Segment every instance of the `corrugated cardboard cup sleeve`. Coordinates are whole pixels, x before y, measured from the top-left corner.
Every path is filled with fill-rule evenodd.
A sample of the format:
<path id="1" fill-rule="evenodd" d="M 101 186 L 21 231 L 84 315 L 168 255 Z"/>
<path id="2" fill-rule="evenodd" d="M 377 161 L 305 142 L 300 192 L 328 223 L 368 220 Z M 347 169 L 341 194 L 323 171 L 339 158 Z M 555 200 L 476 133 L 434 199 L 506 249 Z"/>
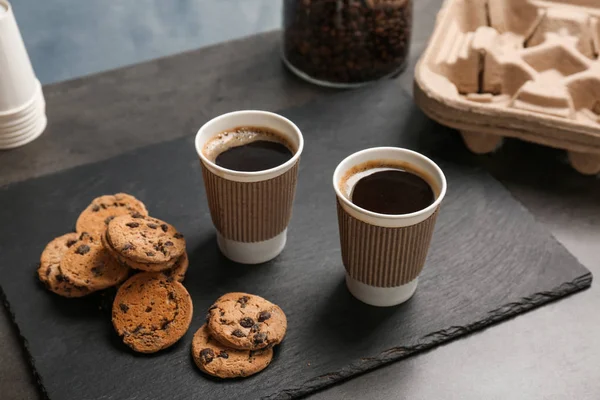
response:
<path id="1" fill-rule="evenodd" d="M 248 243 L 259 242 L 270 239 L 281 233 L 289 224 L 296 187 L 299 161 L 288 170 L 275 178 L 257 182 L 239 182 L 225 179 L 213 173 L 202 163 L 203 176 L 212 220 L 215 227 L 222 236 L 231 240 Z"/>
<path id="2" fill-rule="evenodd" d="M 412 281 L 419 275 L 425 263 L 436 221 L 438 210 L 425 220 L 415 225 L 396 228 L 389 228 L 372 225 L 355 218 L 347 213 L 341 205 L 338 198 L 337 207 L 341 248 L 343 263 L 349 276 L 368 285 L 378 287 L 396 287 Z"/>

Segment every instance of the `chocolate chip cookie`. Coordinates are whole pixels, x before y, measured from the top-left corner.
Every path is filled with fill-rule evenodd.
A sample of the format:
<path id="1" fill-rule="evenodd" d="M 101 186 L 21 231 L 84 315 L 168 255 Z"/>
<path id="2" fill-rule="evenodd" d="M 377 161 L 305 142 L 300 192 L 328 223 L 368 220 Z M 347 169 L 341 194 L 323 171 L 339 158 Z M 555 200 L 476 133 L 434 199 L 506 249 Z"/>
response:
<path id="1" fill-rule="evenodd" d="M 187 271 L 189 266 L 189 261 L 187 253 L 185 253 L 181 256 L 180 256 L 175 265 L 170 269 L 162 271 L 168 278 L 174 279 L 180 282 L 183 282 Z"/>
<path id="2" fill-rule="evenodd" d="M 79 216 L 76 223 L 76 229 L 78 233 L 85 232 L 98 237 L 104 232 L 109 221 L 113 218 L 120 215 L 128 215 L 132 214 L 137 215 L 147 216 L 148 213 L 144 204 L 133 196 L 123 193 L 118 193 L 114 195 L 105 195 L 94 199 L 91 203 Z"/>
<path id="3" fill-rule="evenodd" d="M 140 217 L 124 215 L 115 218 L 109 222 L 106 232 L 106 238 L 111 247 L 125 259 L 144 264 L 164 264 L 175 261 L 184 253 L 186 244 L 183 235 L 171 225 L 158 219 L 150 217 Z"/>
<path id="4" fill-rule="evenodd" d="M 178 262 L 180 261 L 182 256 L 178 258 L 174 259 L 162 264 L 152 263 L 153 264 L 146 263 L 142 263 L 131 260 L 127 258 L 120 253 L 115 250 L 109 242 L 106 233 L 101 236 L 101 240 L 103 245 L 110 253 L 113 257 L 123 265 L 133 269 L 142 271 L 151 272 L 158 272 L 162 271 L 167 272 L 177 267 Z"/>
<path id="5" fill-rule="evenodd" d="M 128 277 L 130 270 L 121 264 L 111 256 L 107 249 L 103 246 L 100 239 L 92 236 L 85 236 L 68 248 L 63 257 L 60 266 L 62 273 L 67 280 L 73 284 L 79 286 L 84 287 L 91 291 L 101 290 L 118 284 L 124 281 Z"/>
<path id="6" fill-rule="evenodd" d="M 258 373 L 267 367 L 271 362 L 273 355 L 273 349 L 267 349 L 255 351 L 231 349 L 223 345 L 212 338 L 205 323 L 195 334 L 192 343 L 192 355 L 195 362 L 199 369 L 210 375 L 221 378 L 229 378 L 246 377 Z"/>
<path id="7" fill-rule="evenodd" d="M 287 327 L 287 319 L 280 307 L 258 296 L 245 293 L 229 293 L 220 297 L 209 310 L 207 317 L 207 322 L 211 335 L 224 345 L 238 349 L 255 350 L 273 346 L 280 343 L 284 338 Z"/>
<path id="8" fill-rule="evenodd" d="M 181 283 L 169 279 L 161 273 L 143 272 L 135 275 L 130 278 L 119 288 L 113 304 L 112 313 L 113 326 L 125 344 L 135 351 L 145 353 L 153 353 L 171 346 L 184 336 L 188 329 L 192 318 L 193 308 L 191 299 L 187 291 Z"/>
<path id="9" fill-rule="evenodd" d="M 41 255 L 40 260 L 40 264 L 37 272 L 40 280 L 44 283 L 49 290 L 63 297 L 83 297 L 91 292 L 85 288 L 75 285 L 69 282 L 64 276 L 60 268 L 60 264 L 66 251 L 78 242 L 80 235 L 77 233 L 68 233 L 54 239 L 46 246 Z"/>

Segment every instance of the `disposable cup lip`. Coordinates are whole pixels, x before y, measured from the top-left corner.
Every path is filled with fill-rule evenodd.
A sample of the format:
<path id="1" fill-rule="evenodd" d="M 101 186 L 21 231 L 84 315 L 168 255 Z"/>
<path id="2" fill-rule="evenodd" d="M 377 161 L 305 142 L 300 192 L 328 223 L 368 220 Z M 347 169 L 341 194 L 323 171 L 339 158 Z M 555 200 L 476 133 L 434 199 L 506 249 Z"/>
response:
<path id="1" fill-rule="evenodd" d="M 0 140 L 6 139 L 10 139 L 18 136 L 29 130 L 33 127 L 37 125 L 44 117 L 45 119 L 45 114 L 40 112 L 32 116 L 27 122 L 15 127 L 8 129 L 4 129 L 0 128 Z"/>
<path id="2" fill-rule="evenodd" d="M 44 114 L 39 114 L 27 125 L 22 127 L 21 129 L 6 133 L 0 131 L 0 142 L 8 142 L 16 140 L 21 137 L 27 136 L 33 130 L 39 125 L 44 118 L 46 118 Z"/>
<path id="3" fill-rule="evenodd" d="M 445 176 L 437 164 L 427 157 L 415 151 L 397 147 L 376 147 L 359 151 L 350 155 L 340 162 L 336 168 L 333 175 L 333 186 L 338 199 L 347 207 L 360 214 L 379 220 L 398 221 L 403 220 L 414 219 L 427 214 L 431 214 L 440 204 L 445 196 L 447 188 L 447 184 Z M 357 161 L 365 156 L 372 156 L 369 160 L 386 159 L 392 158 L 388 156 L 377 157 L 379 154 L 392 152 L 397 155 L 394 160 L 408 162 L 404 156 L 409 155 L 428 165 L 436 174 L 435 178 L 440 181 L 439 193 L 433 203 L 424 209 L 412 213 L 402 214 L 383 214 L 370 211 L 356 205 L 349 200 L 342 192 L 339 184 L 344 174 L 352 168 L 363 163 Z"/>
<path id="4" fill-rule="evenodd" d="M 32 119 L 37 118 L 41 114 L 45 113 L 45 105 L 44 101 L 42 97 L 38 97 L 33 104 L 33 106 L 28 109 L 27 113 L 23 113 L 19 115 L 12 119 L 5 118 L 4 120 L 0 118 L 0 132 L 4 132 L 19 129 L 23 126 L 30 123 Z"/>
<path id="5" fill-rule="evenodd" d="M 0 122 L 0 134 L 20 129 L 24 126 L 30 124 L 32 120 L 38 118 L 39 110 L 32 110 L 32 112 L 13 121 L 7 122 L 9 123 L 4 123 Z"/>
<path id="6" fill-rule="evenodd" d="M 217 174 L 236 178 L 242 181 L 248 182 L 265 180 L 278 175 L 290 169 L 299 159 L 303 150 L 304 144 L 304 140 L 300 129 L 290 120 L 278 114 L 266 111 L 254 110 L 242 110 L 223 114 L 212 119 L 205 123 L 198 131 L 195 138 L 195 146 L 199 157 L 204 164 Z M 265 121 L 270 119 L 286 126 L 293 134 L 296 143 L 296 149 L 294 154 L 291 159 L 276 167 L 264 170 L 251 172 L 232 170 L 219 166 L 204 155 L 203 149 L 210 136 L 213 137 L 224 130 L 236 128 L 245 124 L 234 123 L 233 120 L 242 120 L 249 117 L 263 117 Z M 213 131 L 215 125 L 229 126 L 217 133 L 218 129 Z M 263 127 L 277 130 L 267 122 L 262 124 Z M 231 125 L 223 123 L 228 120 L 232 121 Z"/>
<path id="7" fill-rule="evenodd" d="M 0 111 L 0 120 L 6 119 L 10 119 L 15 118 L 30 111 L 31 108 L 33 108 L 37 100 L 42 96 L 43 96 L 42 92 L 41 83 L 36 79 L 35 89 L 33 94 L 30 99 L 25 102 L 19 106 L 5 111 Z"/>
<path id="8" fill-rule="evenodd" d="M 7 150 L 23 146 L 31 142 L 39 137 L 44 131 L 47 125 L 47 119 L 44 115 L 37 123 L 35 126 L 31 127 L 29 131 L 25 132 L 21 137 L 15 138 L 13 140 L 1 141 L 0 139 L 0 150 Z"/>

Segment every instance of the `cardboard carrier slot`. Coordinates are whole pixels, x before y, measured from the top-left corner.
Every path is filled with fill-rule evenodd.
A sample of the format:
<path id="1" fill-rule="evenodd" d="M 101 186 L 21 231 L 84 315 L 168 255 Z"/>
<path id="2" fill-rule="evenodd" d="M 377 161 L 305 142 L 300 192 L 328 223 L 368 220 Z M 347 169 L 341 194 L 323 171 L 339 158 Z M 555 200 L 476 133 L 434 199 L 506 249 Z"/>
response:
<path id="1" fill-rule="evenodd" d="M 545 1 L 531 0 L 446 0 L 428 48 L 419 62 L 415 75 L 415 99 L 427 114 L 442 123 L 459 129 L 468 147 L 476 153 L 492 152 L 501 142 L 502 137 L 512 137 L 567 150 L 573 166 L 581 172 L 589 174 L 600 172 L 600 60 L 600 2 L 596 0 Z M 585 162 L 578 162 L 585 156 Z"/>

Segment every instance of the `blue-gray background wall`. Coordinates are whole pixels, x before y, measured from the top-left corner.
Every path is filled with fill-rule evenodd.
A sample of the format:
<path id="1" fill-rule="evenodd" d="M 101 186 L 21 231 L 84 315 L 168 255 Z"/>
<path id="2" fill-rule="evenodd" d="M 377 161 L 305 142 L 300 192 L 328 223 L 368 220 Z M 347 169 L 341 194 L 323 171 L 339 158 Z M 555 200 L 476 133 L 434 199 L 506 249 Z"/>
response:
<path id="1" fill-rule="evenodd" d="M 281 20 L 281 0 L 10 0 L 33 65 L 40 81 L 44 84 L 68 79 L 201 47 L 212 44 L 278 28 Z"/>

